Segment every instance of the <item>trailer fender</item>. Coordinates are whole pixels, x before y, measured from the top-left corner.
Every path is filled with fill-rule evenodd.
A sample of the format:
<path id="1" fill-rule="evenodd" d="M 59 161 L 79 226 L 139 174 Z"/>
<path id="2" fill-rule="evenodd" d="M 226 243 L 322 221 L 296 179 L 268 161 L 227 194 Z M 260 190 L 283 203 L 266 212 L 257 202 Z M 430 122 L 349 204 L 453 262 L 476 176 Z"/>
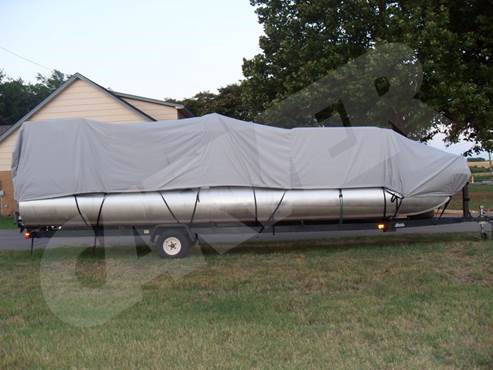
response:
<path id="1" fill-rule="evenodd" d="M 155 243 L 157 239 L 164 231 L 175 230 L 179 230 L 186 233 L 189 237 L 193 244 L 197 239 L 197 234 L 193 232 L 189 226 L 190 225 L 182 224 L 162 224 L 164 225 L 159 225 L 155 226 L 151 233 L 151 239 L 150 239 L 152 243 Z"/>

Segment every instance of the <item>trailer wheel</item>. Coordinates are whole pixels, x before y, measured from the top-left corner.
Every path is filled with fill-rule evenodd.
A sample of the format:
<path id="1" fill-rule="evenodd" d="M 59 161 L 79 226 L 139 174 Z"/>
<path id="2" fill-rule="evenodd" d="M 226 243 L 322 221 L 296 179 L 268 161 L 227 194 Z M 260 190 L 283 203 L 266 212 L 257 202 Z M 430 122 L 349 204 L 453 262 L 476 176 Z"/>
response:
<path id="1" fill-rule="evenodd" d="M 180 230 L 168 230 L 161 233 L 158 239 L 157 244 L 158 250 L 161 258 L 173 258 L 173 259 L 186 257 L 188 254 L 192 243 L 188 235 Z"/>

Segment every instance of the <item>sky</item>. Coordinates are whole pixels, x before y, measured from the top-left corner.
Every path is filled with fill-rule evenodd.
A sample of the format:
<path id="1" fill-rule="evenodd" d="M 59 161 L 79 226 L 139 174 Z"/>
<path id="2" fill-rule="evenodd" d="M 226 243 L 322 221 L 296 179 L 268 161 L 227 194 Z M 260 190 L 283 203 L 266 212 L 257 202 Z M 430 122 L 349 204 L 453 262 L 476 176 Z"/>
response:
<path id="1" fill-rule="evenodd" d="M 0 0 L 0 67 L 8 76 L 34 82 L 37 73 L 48 75 L 53 68 L 68 74 L 78 72 L 107 88 L 117 91 L 159 99 L 180 99 L 192 96 L 201 91 L 212 91 L 241 79 L 243 58 L 251 58 L 260 52 L 258 41 L 263 32 L 253 8 L 247 0 L 145 0 L 141 1 L 113 0 L 64 0 Z M 447 148 L 443 142 L 443 136 L 436 136 L 429 145 L 458 154 L 469 149 L 473 144 L 462 142 Z M 4 50 L 8 50 L 30 60 L 29 62 Z"/>
<path id="2" fill-rule="evenodd" d="M 253 8 L 247 0 L 163 0 L 159 1 L 95 0 L 66 1 L 52 0 L 0 0 L 0 46 L 42 65 L 47 69 L 23 60 L 0 49 L 0 67 L 10 76 L 32 81 L 37 73 L 50 74 L 49 69 L 57 69 L 68 74 L 79 72 L 98 83 L 114 90 L 161 99 L 165 97 L 179 99 L 192 96 L 201 91 L 214 91 L 218 88 L 242 79 L 242 61 L 260 52 L 258 41 L 262 31 Z"/>

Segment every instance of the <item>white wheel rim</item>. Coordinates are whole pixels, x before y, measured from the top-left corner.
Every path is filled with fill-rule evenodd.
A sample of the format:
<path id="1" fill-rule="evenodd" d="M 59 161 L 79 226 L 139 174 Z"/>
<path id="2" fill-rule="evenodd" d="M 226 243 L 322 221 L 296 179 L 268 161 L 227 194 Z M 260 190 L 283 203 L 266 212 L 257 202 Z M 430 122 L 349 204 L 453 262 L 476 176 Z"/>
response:
<path id="1" fill-rule="evenodd" d="M 173 256 L 179 254 L 181 250 L 182 246 L 180 241 L 178 238 L 174 237 L 169 237 L 164 240 L 163 245 L 163 249 L 167 255 Z"/>

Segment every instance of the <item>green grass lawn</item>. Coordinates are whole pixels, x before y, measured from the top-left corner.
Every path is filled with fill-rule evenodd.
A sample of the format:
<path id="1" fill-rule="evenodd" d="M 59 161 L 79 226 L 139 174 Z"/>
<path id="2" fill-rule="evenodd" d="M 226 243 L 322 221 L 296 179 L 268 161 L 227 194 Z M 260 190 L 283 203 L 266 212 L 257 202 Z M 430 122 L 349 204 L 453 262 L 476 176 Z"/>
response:
<path id="1" fill-rule="evenodd" d="M 8 217 L 0 216 L 0 229 L 16 229 L 17 227 L 12 217 Z"/>
<path id="2" fill-rule="evenodd" d="M 0 368 L 38 368 L 165 367 L 186 369 L 197 368 L 493 368 L 493 243 L 479 241 L 477 235 L 450 236 L 406 236 L 390 235 L 373 238 L 249 246 L 238 248 L 223 256 L 207 253 L 204 258 L 200 253 L 182 261 L 162 261 L 152 255 L 147 256 L 149 265 L 174 266 L 200 264 L 190 273 L 176 280 L 165 274 L 144 283 L 142 300 L 101 326 L 78 328 L 64 323 L 48 308 L 40 287 L 40 264 L 42 251 L 37 251 L 32 259 L 27 252 L 0 252 Z M 131 262 L 131 249 L 120 249 L 105 261 L 102 249 L 94 256 L 87 252 L 78 258 L 76 268 L 79 281 L 87 287 L 98 288 L 105 283 L 105 263 L 124 265 Z M 57 250 L 43 267 L 54 271 L 71 262 L 70 253 L 65 250 Z"/>
<path id="3" fill-rule="evenodd" d="M 477 173 L 473 174 L 475 181 L 492 180 L 493 178 L 493 176 L 488 172 L 483 172 L 481 173 Z"/>
<path id="4" fill-rule="evenodd" d="M 493 210 L 493 185 L 471 184 L 469 185 L 470 197 L 470 209 L 473 210 L 478 211 L 481 204 L 488 210 Z M 448 209 L 456 209 L 454 210 L 462 209 L 462 193 L 457 193 L 453 198 L 451 202 L 448 207 Z"/>

